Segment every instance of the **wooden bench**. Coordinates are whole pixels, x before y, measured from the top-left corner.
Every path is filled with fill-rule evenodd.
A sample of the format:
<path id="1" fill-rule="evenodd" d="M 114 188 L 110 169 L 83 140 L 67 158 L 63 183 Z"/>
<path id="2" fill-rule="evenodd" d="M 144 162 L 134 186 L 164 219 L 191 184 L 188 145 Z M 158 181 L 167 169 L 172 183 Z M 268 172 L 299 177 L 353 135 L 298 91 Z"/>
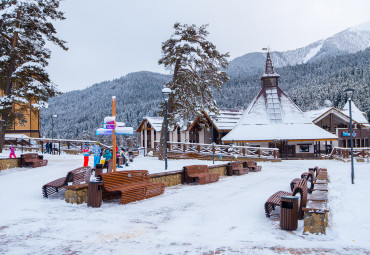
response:
<path id="1" fill-rule="evenodd" d="M 303 218 L 303 213 L 302 208 L 306 206 L 307 200 L 307 180 L 305 179 L 300 179 L 300 181 L 296 183 L 296 184 L 293 191 L 292 192 L 280 191 L 277 192 L 272 195 L 266 202 L 264 206 L 265 206 L 265 211 L 266 217 L 270 217 L 271 211 L 275 210 L 276 206 L 281 206 L 281 197 L 284 196 L 294 196 L 298 194 L 299 194 L 300 198 L 299 203 L 299 208 L 298 212 L 299 212 L 298 218 L 301 219 Z"/>
<path id="2" fill-rule="evenodd" d="M 249 172 L 249 168 L 243 166 L 243 162 L 237 161 L 233 162 L 227 163 L 232 167 L 232 171 L 234 175 L 241 175 L 248 174 Z"/>
<path id="3" fill-rule="evenodd" d="M 197 183 L 201 185 L 216 182 L 219 180 L 219 174 L 215 173 L 211 173 L 207 165 L 193 165 L 191 166 L 185 166 L 184 169 L 184 175 L 185 183 L 189 184 L 190 183 Z"/>
<path id="4" fill-rule="evenodd" d="M 68 172 L 66 177 L 63 177 L 55 180 L 46 184 L 42 187 L 43 195 L 46 198 L 62 189 L 70 183 L 73 185 L 85 183 L 88 183 L 90 179 L 91 173 L 91 167 L 87 166 L 85 167 L 81 167 Z"/>
<path id="5" fill-rule="evenodd" d="M 245 168 L 249 168 L 249 171 L 252 172 L 257 172 L 262 170 L 262 166 L 257 166 L 257 163 L 254 161 L 246 161 L 243 163 L 243 167 Z"/>
<path id="6" fill-rule="evenodd" d="M 37 167 L 46 166 L 48 162 L 48 160 L 44 160 L 42 155 L 38 155 L 37 153 L 24 153 L 26 154 L 21 154 L 21 157 L 22 167 L 27 166 L 32 166 L 33 168 Z"/>
<path id="7" fill-rule="evenodd" d="M 150 180 L 149 174 L 147 170 L 133 170 L 131 171 L 120 171 L 101 174 L 100 177 L 103 182 L 103 200 L 106 199 L 117 198 L 117 197 L 121 198 L 120 204 L 125 204 L 149 198 L 163 194 L 165 189 L 165 184 L 161 183 L 151 183 Z"/>
<path id="8" fill-rule="evenodd" d="M 313 170 L 309 170 L 309 172 L 306 172 L 301 174 L 301 178 L 296 178 L 292 180 L 290 184 L 291 190 L 292 191 L 293 191 L 296 184 L 296 183 L 300 181 L 300 179 L 306 179 L 307 181 L 307 189 L 309 194 L 311 194 L 315 184 L 316 180 L 315 174 Z"/>

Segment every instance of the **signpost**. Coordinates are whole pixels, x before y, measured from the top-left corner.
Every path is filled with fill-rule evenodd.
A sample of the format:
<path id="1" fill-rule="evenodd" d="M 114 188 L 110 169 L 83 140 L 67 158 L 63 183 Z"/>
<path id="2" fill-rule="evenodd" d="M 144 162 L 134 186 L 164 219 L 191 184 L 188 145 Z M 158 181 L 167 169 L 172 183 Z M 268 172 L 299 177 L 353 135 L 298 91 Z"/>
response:
<path id="1" fill-rule="evenodd" d="M 114 95 L 112 98 L 112 116 L 110 117 L 105 117 L 104 119 L 104 123 L 103 128 L 100 128 L 96 130 L 96 135 L 112 135 L 113 153 L 112 151 L 113 157 L 113 172 L 116 172 L 116 135 L 133 135 L 133 127 L 124 127 L 126 123 L 120 122 L 116 122 L 116 98 Z"/>

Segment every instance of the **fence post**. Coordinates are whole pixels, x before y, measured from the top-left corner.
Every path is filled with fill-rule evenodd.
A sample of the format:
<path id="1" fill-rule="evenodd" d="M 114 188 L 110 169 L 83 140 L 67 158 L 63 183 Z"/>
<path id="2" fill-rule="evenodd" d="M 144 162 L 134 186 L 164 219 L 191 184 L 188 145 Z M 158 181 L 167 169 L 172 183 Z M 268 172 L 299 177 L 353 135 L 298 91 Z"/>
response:
<path id="1" fill-rule="evenodd" d="M 261 155 L 261 151 L 262 150 L 258 149 L 258 156 L 260 159 Z"/>
<path id="2" fill-rule="evenodd" d="M 183 147 L 183 152 L 187 151 L 186 150 L 186 144 L 184 142 Z"/>
<path id="3" fill-rule="evenodd" d="M 245 156 L 246 154 L 246 149 L 244 148 L 242 148 L 242 155 Z"/>
<path id="4" fill-rule="evenodd" d="M 197 145 L 197 150 L 199 154 L 200 152 L 200 145 Z"/>

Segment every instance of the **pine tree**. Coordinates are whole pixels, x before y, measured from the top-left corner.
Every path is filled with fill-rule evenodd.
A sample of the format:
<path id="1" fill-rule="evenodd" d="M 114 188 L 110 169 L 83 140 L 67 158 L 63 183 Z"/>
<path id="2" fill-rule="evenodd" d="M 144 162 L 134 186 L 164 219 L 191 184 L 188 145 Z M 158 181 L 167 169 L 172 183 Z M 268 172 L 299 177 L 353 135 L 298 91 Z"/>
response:
<path id="1" fill-rule="evenodd" d="M 207 25 L 200 26 L 175 23 L 174 26 L 175 31 L 169 40 L 162 43 L 162 57 L 158 63 L 173 71 L 172 81 L 168 82 L 165 86 L 171 89 L 172 93 L 168 102 L 168 111 L 170 118 L 170 123 L 176 123 L 181 126 L 187 125 L 188 121 L 192 120 L 204 110 L 214 112 L 218 112 L 218 107 L 216 102 L 213 98 L 213 89 L 220 90 L 222 85 L 229 79 L 228 75 L 219 69 L 225 69 L 228 65 L 227 57 L 229 57 L 228 53 L 222 54 L 217 50 L 214 44 L 206 39 L 209 33 L 207 30 Z M 163 123 L 161 135 L 161 146 L 163 149 L 165 128 Z M 163 153 L 160 153 L 160 160 L 162 157 Z M 159 152 L 163 152 L 162 148 Z"/>
<path id="2" fill-rule="evenodd" d="M 45 46 L 46 40 L 50 41 L 67 51 L 66 42 L 56 37 L 56 31 L 51 21 L 64 19 L 63 12 L 58 11 L 60 0 L 2 0 L 0 4 L 0 90 L 1 94 L 0 99 L 1 126 L 8 127 L 10 123 L 16 119 L 24 122 L 24 110 L 30 107 L 35 112 L 46 105 L 48 98 L 54 96 L 57 92 L 55 85 L 50 81 L 49 76 L 45 69 L 48 63 L 51 53 Z M 0 152 L 2 149 L 2 142 L 4 141 L 5 129 L 2 127 L 0 137 Z"/>

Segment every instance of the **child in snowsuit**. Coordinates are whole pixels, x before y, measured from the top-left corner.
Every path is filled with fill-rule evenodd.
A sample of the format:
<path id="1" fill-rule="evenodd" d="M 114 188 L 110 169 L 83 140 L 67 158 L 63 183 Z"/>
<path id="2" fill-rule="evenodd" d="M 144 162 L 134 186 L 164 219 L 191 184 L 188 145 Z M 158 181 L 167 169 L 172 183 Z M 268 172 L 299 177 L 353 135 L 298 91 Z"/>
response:
<path id="1" fill-rule="evenodd" d="M 15 159 L 16 157 L 14 147 L 11 147 L 10 149 L 10 153 L 9 158 L 12 158 L 14 156 Z"/>
<path id="2" fill-rule="evenodd" d="M 101 153 L 101 149 L 98 142 L 97 141 L 92 150 L 92 151 L 94 154 L 94 169 L 95 167 L 97 166 L 95 165 L 100 163 Z"/>
<path id="3" fill-rule="evenodd" d="M 104 159 L 105 157 L 105 162 L 103 168 L 107 167 L 108 165 L 108 160 L 113 158 L 113 157 L 112 153 L 108 150 L 107 149 L 105 154 L 103 154 Z"/>
<path id="4" fill-rule="evenodd" d="M 89 156 L 90 153 L 88 145 L 85 143 L 83 150 L 84 159 L 84 163 L 83 166 L 88 166 Z"/>

